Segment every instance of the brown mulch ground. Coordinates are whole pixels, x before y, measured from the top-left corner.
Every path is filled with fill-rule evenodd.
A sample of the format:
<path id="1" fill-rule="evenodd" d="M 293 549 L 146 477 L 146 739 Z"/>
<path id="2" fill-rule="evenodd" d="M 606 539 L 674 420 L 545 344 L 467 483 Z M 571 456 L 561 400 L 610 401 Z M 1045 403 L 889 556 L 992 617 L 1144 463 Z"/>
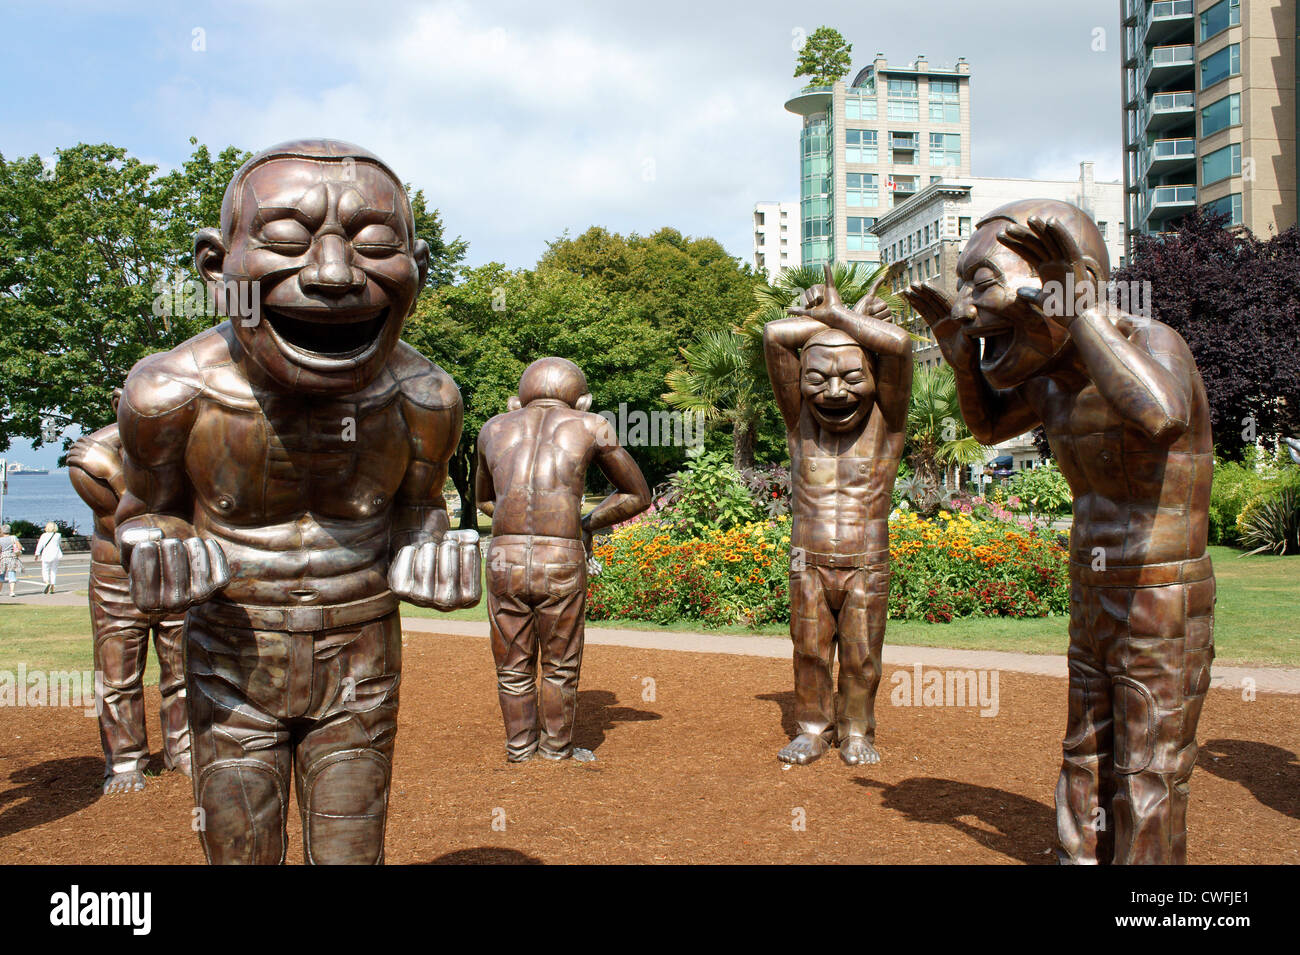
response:
<path id="1" fill-rule="evenodd" d="M 1064 680 L 1002 672 L 999 715 L 983 719 L 972 709 L 890 706 L 888 666 L 878 705 L 881 766 L 850 770 L 832 753 L 811 766 L 783 769 L 774 755 L 790 734 L 791 674 L 788 660 L 593 646 L 585 654 L 576 743 L 597 753 L 596 763 L 506 765 L 489 648 L 482 638 L 408 636 L 387 851 L 389 863 L 474 862 L 565 862 L 1049 863 L 1054 839 L 1053 799 L 1066 699 Z M 145 793 L 108 798 L 98 794 L 102 765 L 95 722 L 77 709 L 0 709 L 0 861 L 36 863 L 202 863 L 202 851 L 190 827 L 191 791 L 188 780 L 173 775 L 151 778 Z M 1269 695 L 1245 703 L 1236 692 L 1212 691 L 1201 724 L 1202 750 L 1190 797 L 1190 863 L 1300 863 L 1300 696 Z M 303 859 L 294 812 L 289 862 Z M 642 700 L 644 677 L 655 680 L 655 700 Z M 148 689 L 148 705 L 156 710 L 157 688 Z M 803 832 L 794 827 L 798 809 L 807 823 Z"/>

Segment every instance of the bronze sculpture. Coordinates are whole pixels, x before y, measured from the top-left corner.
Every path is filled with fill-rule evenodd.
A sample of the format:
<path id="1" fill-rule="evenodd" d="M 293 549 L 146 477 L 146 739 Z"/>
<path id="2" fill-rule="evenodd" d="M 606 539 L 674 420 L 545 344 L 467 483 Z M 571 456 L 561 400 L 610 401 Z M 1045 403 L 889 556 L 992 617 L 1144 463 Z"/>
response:
<path id="1" fill-rule="evenodd" d="M 852 309 L 844 306 L 827 265 L 825 284 L 808 290 L 803 307 L 790 308 L 791 316 L 766 324 L 763 335 L 768 372 L 786 428 L 792 475 L 792 515 L 790 588 L 797 736 L 777 754 L 786 763 L 806 764 L 820 757 L 829 745 L 837 745 L 845 764 L 876 764 L 874 704 L 880 679 L 889 583 L 888 514 L 903 447 L 912 375 L 911 336 L 888 319 L 889 308 L 875 293 L 890 274 L 885 271 Z M 832 680 L 837 647 L 840 661 L 837 689 Z"/>
<path id="2" fill-rule="evenodd" d="M 184 680 L 182 615 L 145 615 L 131 600 L 128 580 L 115 539 L 115 513 L 124 487 L 120 437 L 116 423 L 77 439 L 68 456 L 70 483 L 93 512 L 89 596 L 94 646 L 94 665 L 98 678 L 98 724 L 106 763 L 103 793 L 142 791 L 149 753 L 144 711 L 143 682 L 151 631 L 159 666 L 160 711 L 165 769 L 191 775 L 191 755 Z M 114 395 L 115 411 L 120 397 L 120 389 Z"/>
<path id="3" fill-rule="evenodd" d="M 1061 862 L 1184 863 L 1188 783 L 1196 757 L 1196 726 L 1210 677 L 1215 581 L 1206 548 L 1212 441 L 1205 391 L 1192 356 L 1181 336 L 1160 322 L 1124 313 L 1105 299 L 1110 262 L 1098 227 L 1077 207 L 1052 200 L 1024 200 L 993 211 L 979 225 L 957 261 L 959 287 L 953 300 L 930 284 L 912 285 L 905 296 L 932 328 L 945 358 L 954 368 L 963 415 L 973 435 L 991 445 L 1042 425 L 1075 498 L 1070 543 L 1071 605 L 1069 660 L 1069 714 L 1056 799 Z"/>
<path id="4" fill-rule="evenodd" d="M 442 485 L 461 431 L 462 401 L 453 379 L 398 338 L 426 277 L 429 249 L 415 234 L 412 213 L 400 180 L 376 155 L 331 139 L 284 143 L 256 154 L 238 170 L 224 194 L 220 229 L 201 229 L 195 240 L 196 266 L 229 319 L 170 350 L 141 360 L 128 377 L 119 413 L 127 479 L 116 529 L 135 603 L 145 610 L 186 611 L 186 668 L 200 836 L 211 863 L 282 863 L 291 769 L 302 816 L 305 858 L 310 863 L 382 863 L 401 668 L 399 598 L 444 610 L 477 604 L 480 586 L 477 534 L 449 531 Z M 251 315 L 231 307 L 234 301 L 252 301 Z"/>
<path id="5" fill-rule="evenodd" d="M 492 518 L 493 535 L 487 553 L 488 604 L 499 699 L 506 731 L 507 760 L 520 763 L 536 753 L 553 760 L 570 758 L 583 646 L 587 579 L 592 533 L 638 514 L 650 505 L 650 492 L 642 473 L 605 418 L 589 412 L 592 399 L 583 372 L 569 360 L 549 356 L 533 362 L 525 371 L 507 412 L 488 420 L 479 434 L 476 488 L 478 507 Z M 587 468 L 594 462 L 615 489 L 585 517 L 581 514 Z"/>

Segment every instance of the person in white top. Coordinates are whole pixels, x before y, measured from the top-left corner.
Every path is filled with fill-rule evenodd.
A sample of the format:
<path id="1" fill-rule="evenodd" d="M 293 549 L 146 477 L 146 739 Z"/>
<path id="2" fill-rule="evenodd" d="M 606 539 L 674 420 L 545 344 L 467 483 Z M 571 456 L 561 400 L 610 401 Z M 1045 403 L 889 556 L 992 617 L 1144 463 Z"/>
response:
<path id="1" fill-rule="evenodd" d="M 54 522 L 48 522 L 45 526 L 43 534 L 39 540 L 34 553 L 40 559 L 42 579 L 45 586 L 42 593 L 53 593 L 57 579 L 57 571 L 59 562 L 62 556 L 61 543 L 61 535 Z"/>

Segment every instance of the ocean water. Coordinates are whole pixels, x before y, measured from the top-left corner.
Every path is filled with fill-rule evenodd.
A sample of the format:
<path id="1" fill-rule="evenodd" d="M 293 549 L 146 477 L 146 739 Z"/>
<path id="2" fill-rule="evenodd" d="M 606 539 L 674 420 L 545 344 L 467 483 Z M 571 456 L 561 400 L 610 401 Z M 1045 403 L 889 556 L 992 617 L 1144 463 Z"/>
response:
<path id="1" fill-rule="evenodd" d="M 80 534 L 91 533 L 93 516 L 89 507 L 77 496 L 69 480 L 67 470 L 52 470 L 47 474 L 9 475 L 8 493 L 3 496 L 2 513 L 4 523 L 18 519 L 27 520 L 42 526 L 48 521 L 59 520 L 73 523 Z"/>

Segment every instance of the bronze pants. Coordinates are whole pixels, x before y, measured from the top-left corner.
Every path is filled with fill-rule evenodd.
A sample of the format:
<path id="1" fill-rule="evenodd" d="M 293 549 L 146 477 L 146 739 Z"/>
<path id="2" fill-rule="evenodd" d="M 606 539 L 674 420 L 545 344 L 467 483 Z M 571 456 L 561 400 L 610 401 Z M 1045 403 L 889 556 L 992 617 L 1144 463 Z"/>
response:
<path id="1" fill-rule="evenodd" d="M 1208 557 L 1193 561 L 1095 572 L 1084 566 L 1072 565 L 1069 665 L 1069 711 L 1056 799 L 1061 861 L 1069 863 L 1176 864 L 1185 863 L 1188 786 L 1197 754 L 1196 727 L 1209 684 L 1213 647 L 1214 578 Z"/>
<path id="2" fill-rule="evenodd" d="M 149 755 L 144 709 L 143 682 L 151 630 L 159 666 L 160 710 L 164 765 L 170 771 L 189 753 L 190 747 L 183 659 L 183 617 L 175 616 L 159 617 L 141 613 L 130 598 L 128 579 L 120 566 L 93 562 L 89 582 L 95 672 L 100 675 L 99 730 L 106 761 L 106 776 L 145 770 Z"/>
<path id="3" fill-rule="evenodd" d="M 794 646 L 795 720 L 798 733 L 831 737 L 832 729 L 840 742 L 852 735 L 874 741 L 875 727 L 874 705 L 881 676 L 881 658 L 886 620 L 890 574 L 887 561 L 863 567 L 810 566 L 790 573 L 791 631 Z M 840 661 L 837 692 L 832 679 L 837 646 Z"/>
<path id="4" fill-rule="evenodd" d="M 200 837 L 210 864 L 280 864 L 285 860 L 288 792 L 291 768 L 302 822 L 305 860 L 310 864 L 378 864 L 383 862 L 385 828 L 397 718 L 401 662 L 401 624 L 396 610 L 370 622 L 307 632 L 255 629 L 214 621 L 200 604 L 187 616 L 187 670 L 194 755 L 194 791 L 201 822 Z"/>
<path id="5" fill-rule="evenodd" d="M 506 731 L 507 758 L 512 761 L 526 759 L 539 749 L 544 757 L 559 759 L 570 757 L 583 646 L 586 594 L 586 558 L 582 543 L 558 537 L 496 536 L 491 542 L 487 559 L 488 605 L 500 703 Z M 538 658 L 542 675 L 538 683 Z"/>

